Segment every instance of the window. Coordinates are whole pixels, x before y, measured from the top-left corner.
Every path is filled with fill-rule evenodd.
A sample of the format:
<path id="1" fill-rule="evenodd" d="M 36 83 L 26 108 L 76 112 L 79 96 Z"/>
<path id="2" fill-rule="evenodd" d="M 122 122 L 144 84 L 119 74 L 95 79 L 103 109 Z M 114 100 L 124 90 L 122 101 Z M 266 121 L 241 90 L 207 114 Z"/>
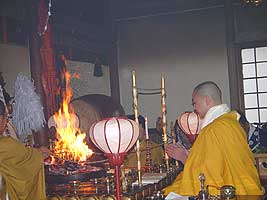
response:
<path id="1" fill-rule="evenodd" d="M 267 47 L 256 47 L 255 48 L 241 49 L 242 66 L 243 76 L 244 100 L 246 117 L 250 123 L 263 123 L 267 121 Z"/>

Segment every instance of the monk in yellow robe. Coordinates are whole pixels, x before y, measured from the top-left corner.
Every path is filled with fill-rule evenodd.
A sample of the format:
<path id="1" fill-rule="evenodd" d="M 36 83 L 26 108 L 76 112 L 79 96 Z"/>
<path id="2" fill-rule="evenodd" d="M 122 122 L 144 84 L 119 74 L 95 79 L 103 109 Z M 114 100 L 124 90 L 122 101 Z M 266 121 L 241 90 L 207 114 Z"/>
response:
<path id="1" fill-rule="evenodd" d="M 6 116 L 5 107 L 2 101 L 0 101 L 0 173 L 5 182 L 6 191 L 10 200 L 41 200 L 46 199 L 45 188 L 43 155 L 39 150 L 31 148 L 26 147 L 11 137 L 3 136 L 6 124 Z M 5 199 L 3 192 L 1 198 Z"/>
<path id="2" fill-rule="evenodd" d="M 198 178 L 200 173 L 204 173 L 206 178 L 205 185 L 210 185 L 209 190 L 209 194 L 220 194 L 220 188 L 225 185 L 231 185 L 235 187 L 237 195 L 262 195 L 261 187 L 259 177 L 254 163 L 254 159 L 247 143 L 245 130 L 239 125 L 237 112 L 231 112 L 227 105 L 221 103 L 221 91 L 215 83 L 210 81 L 199 84 L 194 90 L 193 95 L 193 104 L 195 110 L 203 120 L 202 123 L 202 128 L 197 139 L 193 145 L 187 158 L 185 150 L 178 146 L 176 150 L 176 157 L 171 156 L 185 163 L 183 172 L 179 174 L 173 184 L 164 189 L 165 194 L 172 192 L 188 196 L 194 196 L 198 194 L 200 190 L 200 182 Z M 174 149 L 170 154 L 170 155 L 174 155 Z M 167 154 L 170 151 L 167 147 Z"/>

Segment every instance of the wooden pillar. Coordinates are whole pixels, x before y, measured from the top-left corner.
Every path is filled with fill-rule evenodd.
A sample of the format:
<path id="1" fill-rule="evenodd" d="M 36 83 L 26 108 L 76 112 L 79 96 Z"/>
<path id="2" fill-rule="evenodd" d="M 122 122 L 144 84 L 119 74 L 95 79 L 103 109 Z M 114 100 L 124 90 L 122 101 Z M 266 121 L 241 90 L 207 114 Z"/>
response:
<path id="1" fill-rule="evenodd" d="M 110 50 L 110 52 L 109 57 L 110 55 L 109 62 L 110 66 L 109 64 L 110 70 L 109 68 L 110 74 L 110 80 L 111 96 L 114 101 L 120 103 L 120 96 L 119 79 L 118 65 L 117 60 L 117 46 L 112 46 Z"/>
<path id="2" fill-rule="evenodd" d="M 242 77 L 242 73 L 240 65 L 241 61 L 240 60 L 240 49 L 238 45 L 236 43 L 235 27 L 234 8 L 233 1 L 231 0 L 225 0 L 224 3 L 225 10 L 226 38 L 227 55 L 228 63 L 229 86 L 230 94 L 231 108 L 234 109 L 238 109 L 243 110 L 244 104 L 243 95 L 242 93 L 243 89 L 242 80 L 240 80 Z"/>
<path id="3" fill-rule="evenodd" d="M 41 102 L 43 106 L 46 104 L 44 92 L 41 79 L 42 67 L 42 63 L 40 51 L 41 42 L 40 37 L 38 34 L 38 29 L 39 19 L 38 14 L 39 0 L 29 0 L 27 6 L 27 20 L 28 24 L 29 42 L 30 65 L 31 77 L 34 81 L 34 86 L 35 84 L 36 91 L 40 98 Z M 46 130 L 47 132 L 46 128 L 44 128 L 38 132 L 33 133 L 34 141 L 36 145 L 43 146 L 48 144 L 48 140 Z"/>
<path id="4" fill-rule="evenodd" d="M 119 78 L 118 63 L 117 44 L 117 29 L 115 20 L 113 12 L 114 11 L 113 6 L 114 2 L 112 2 L 112 0 L 109 1 L 110 6 L 111 26 L 111 40 L 111 46 L 109 52 L 109 62 L 110 80 L 111 96 L 114 101 L 120 103 L 120 95 Z"/>

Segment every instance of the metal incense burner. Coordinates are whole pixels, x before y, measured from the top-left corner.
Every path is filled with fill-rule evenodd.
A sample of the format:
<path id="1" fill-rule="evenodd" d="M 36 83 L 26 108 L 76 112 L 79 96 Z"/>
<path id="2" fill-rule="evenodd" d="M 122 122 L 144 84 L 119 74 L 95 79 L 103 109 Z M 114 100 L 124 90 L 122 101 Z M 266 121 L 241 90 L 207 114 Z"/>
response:
<path id="1" fill-rule="evenodd" d="M 230 185 L 224 185 L 226 186 L 222 186 L 220 189 L 220 191 L 221 199 L 226 200 L 227 200 L 231 199 L 235 197 L 235 187 L 234 187 Z"/>
<path id="2" fill-rule="evenodd" d="M 207 188 L 205 191 L 205 185 L 204 187 L 205 179 L 204 173 L 200 173 L 199 178 L 201 185 L 201 189 L 199 193 L 198 198 L 200 200 L 208 200 L 208 192 Z"/>
<path id="3" fill-rule="evenodd" d="M 235 191 L 235 187 L 231 185 L 225 185 L 220 188 L 217 189 L 220 190 L 220 195 L 210 195 L 208 189 L 208 187 L 209 185 L 206 186 L 206 190 L 205 187 L 205 177 L 203 173 L 200 173 L 199 178 L 201 185 L 201 187 L 198 196 L 195 197 L 194 200 L 228 200 L 232 199 L 236 197 Z"/>

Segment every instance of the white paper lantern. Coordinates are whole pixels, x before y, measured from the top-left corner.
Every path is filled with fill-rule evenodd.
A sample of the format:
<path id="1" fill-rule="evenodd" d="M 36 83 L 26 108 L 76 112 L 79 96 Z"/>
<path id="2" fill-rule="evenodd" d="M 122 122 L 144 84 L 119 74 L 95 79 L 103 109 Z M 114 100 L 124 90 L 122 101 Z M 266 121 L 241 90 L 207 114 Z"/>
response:
<path id="1" fill-rule="evenodd" d="M 115 118 L 110 118 L 104 119 L 95 123 L 91 126 L 89 134 L 90 138 L 95 145 L 101 150 L 106 153 L 111 153 L 115 154 L 120 153 L 124 153 L 130 150 L 130 149 L 135 143 L 138 138 L 139 134 L 139 127 L 135 121 L 126 118 L 118 117 L 117 118 L 113 117 Z"/>
<path id="2" fill-rule="evenodd" d="M 103 151 L 108 158 L 110 163 L 115 169 L 116 193 L 116 199 L 119 200 L 121 199 L 120 180 L 120 173 L 119 167 L 123 162 L 126 152 L 130 150 L 137 140 L 139 135 L 139 125 L 134 121 L 126 118 L 118 117 L 111 118 L 107 118 L 97 122 L 92 125 L 89 131 L 89 136 L 92 141 L 99 149 Z"/>

